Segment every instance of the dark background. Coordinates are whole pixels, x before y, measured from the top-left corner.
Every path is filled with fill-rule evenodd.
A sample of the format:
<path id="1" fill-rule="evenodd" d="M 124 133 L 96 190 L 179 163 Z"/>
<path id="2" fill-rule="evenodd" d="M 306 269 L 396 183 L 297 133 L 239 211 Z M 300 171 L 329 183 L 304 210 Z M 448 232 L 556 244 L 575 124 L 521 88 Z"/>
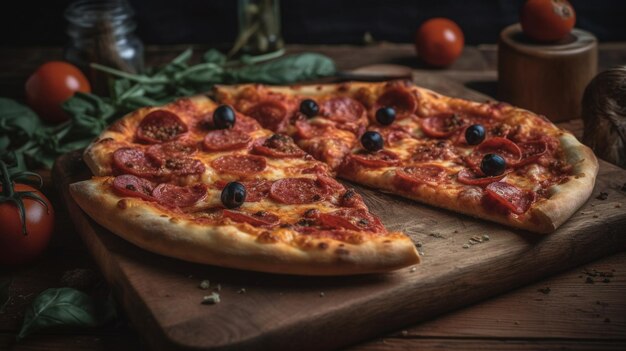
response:
<path id="1" fill-rule="evenodd" d="M 287 43 L 313 43 L 317 44 L 362 43 L 364 32 L 370 32 L 375 39 L 396 42 L 412 42 L 415 31 L 422 22 L 431 17 L 447 17 L 457 22 L 463 30 L 468 44 L 495 43 L 501 28 L 518 21 L 518 12 L 524 0 L 426 0 L 420 1 L 398 0 L 394 1 L 370 0 L 282 0 L 281 5 L 283 36 Z M 146 44 L 217 44 L 232 43 L 237 33 L 237 0 L 129 0 L 136 13 L 138 33 Z M 3 46 L 40 45 L 62 45 L 66 43 L 64 10 L 72 0 L 46 0 L 38 2 L 31 0 L 9 0 L 11 6 L 6 5 L 0 14 L 0 34 Z M 626 41 L 626 0 L 571 0 L 577 14 L 577 27 L 591 31 L 602 41 Z"/>

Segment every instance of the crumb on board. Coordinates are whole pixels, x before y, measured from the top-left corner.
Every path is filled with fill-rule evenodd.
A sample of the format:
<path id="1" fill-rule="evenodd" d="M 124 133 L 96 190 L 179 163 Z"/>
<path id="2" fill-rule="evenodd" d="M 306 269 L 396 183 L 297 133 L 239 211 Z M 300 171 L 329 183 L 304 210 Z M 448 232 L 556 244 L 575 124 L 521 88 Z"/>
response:
<path id="1" fill-rule="evenodd" d="M 464 249 L 467 249 L 471 246 L 469 244 L 465 244 L 462 246 Z"/>
<path id="2" fill-rule="evenodd" d="M 415 246 L 418 247 L 418 248 L 423 246 L 423 243 L 421 241 L 417 241 L 419 242 L 416 242 Z"/>
<path id="3" fill-rule="evenodd" d="M 411 273 L 416 272 L 417 268 L 415 267 L 411 267 L 410 270 Z"/>
<path id="4" fill-rule="evenodd" d="M 213 292 L 209 295 L 204 296 L 201 303 L 203 304 L 207 304 L 211 305 L 216 304 L 221 302 L 219 293 Z"/>
<path id="5" fill-rule="evenodd" d="M 321 297 L 325 297 L 325 293 L 324 292 L 320 292 L 319 296 Z"/>
<path id="6" fill-rule="evenodd" d="M 199 284 L 199 288 L 203 290 L 208 290 L 210 287 L 210 281 L 208 280 L 202 280 Z"/>
<path id="7" fill-rule="evenodd" d="M 408 330 L 402 330 L 401 333 L 401 335 L 405 337 L 408 336 Z"/>
<path id="8" fill-rule="evenodd" d="M 601 200 L 606 200 L 608 197 L 608 193 L 606 192 L 600 192 L 600 193 L 596 198 L 596 199 Z"/>
<path id="9" fill-rule="evenodd" d="M 240 294 L 245 294 L 247 292 L 246 288 L 242 288 L 238 290 L 237 293 Z"/>

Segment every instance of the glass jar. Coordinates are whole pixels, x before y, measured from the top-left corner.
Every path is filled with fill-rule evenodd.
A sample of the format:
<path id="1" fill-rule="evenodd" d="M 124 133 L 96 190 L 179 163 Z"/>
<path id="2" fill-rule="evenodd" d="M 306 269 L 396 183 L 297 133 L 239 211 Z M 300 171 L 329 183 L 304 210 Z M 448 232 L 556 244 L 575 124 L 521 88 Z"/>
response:
<path id="1" fill-rule="evenodd" d="M 136 24 L 133 19 L 134 12 L 128 3 L 124 0 L 79 0 L 70 4 L 64 13 L 68 23 L 67 30 L 70 40 L 65 49 L 65 59 L 81 68 L 91 79 L 93 84 L 98 85 L 101 75 L 89 68 L 89 64 L 93 62 L 125 71 L 131 73 L 138 73 L 143 71 L 144 63 L 143 59 L 144 51 L 143 44 L 135 34 Z"/>
<path id="2" fill-rule="evenodd" d="M 281 34 L 281 30 L 279 0 L 238 0 L 238 6 L 239 36 L 235 45 L 236 48 L 240 47 L 243 52 L 249 54 L 261 54 L 275 51 L 283 48 L 284 44 Z"/>

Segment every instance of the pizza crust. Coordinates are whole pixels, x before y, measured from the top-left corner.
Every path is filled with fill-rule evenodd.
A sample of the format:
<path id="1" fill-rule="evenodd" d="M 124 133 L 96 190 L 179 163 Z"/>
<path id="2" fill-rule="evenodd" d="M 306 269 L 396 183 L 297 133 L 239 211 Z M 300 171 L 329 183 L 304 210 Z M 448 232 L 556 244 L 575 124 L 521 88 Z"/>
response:
<path id="1" fill-rule="evenodd" d="M 591 149 L 580 143 L 572 134 L 565 133 L 559 138 L 569 164 L 573 166 L 572 176 L 569 181 L 563 184 L 555 185 L 550 188 L 551 194 L 550 198 L 544 201 L 539 202 L 531 208 L 532 214 L 539 220 L 536 231 L 543 233 L 549 233 L 555 230 L 568 219 L 585 203 L 592 193 L 598 171 L 598 161 Z"/>
<path id="2" fill-rule="evenodd" d="M 257 240 L 255 235 L 249 234 L 235 225 L 200 225 L 186 219 L 177 218 L 137 198 L 122 198 L 107 190 L 107 178 L 94 178 L 94 179 L 71 184 L 70 192 L 75 200 L 86 213 L 98 223 L 124 239 L 146 250 L 159 254 L 197 263 L 210 264 L 225 267 L 281 274 L 316 275 L 346 275 L 384 272 L 419 263 L 419 257 L 412 241 L 402 233 L 392 233 L 382 236 L 370 238 L 359 244 L 353 244 L 325 238 L 312 240 L 305 250 L 284 242 L 265 243 Z M 243 223 L 241 227 L 249 226 Z"/>

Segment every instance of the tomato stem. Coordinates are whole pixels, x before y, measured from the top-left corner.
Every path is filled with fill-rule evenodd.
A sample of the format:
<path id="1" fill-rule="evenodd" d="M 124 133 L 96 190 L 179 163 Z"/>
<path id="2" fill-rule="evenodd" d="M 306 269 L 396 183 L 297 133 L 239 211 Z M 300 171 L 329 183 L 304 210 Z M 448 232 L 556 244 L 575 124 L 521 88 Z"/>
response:
<path id="1" fill-rule="evenodd" d="M 25 180 L 26 182 L 35 185 L 40 189 L 43 185 L 43 181 L 40 175 L 34 172 L 22 171 L 11 173 L 4 161 L 0 160 L 0 181 L 2 188 L 2 195 L 0 195 L 0 203 L 10 202 L 14 203 L 18 210 L 22 224 L 22 229 L 23 235 L 27 235 L 26 220 L 26 213 L 23 201 L 24 198 L 32 199 L 42 204 L 46 208 L 46 212 L 49 213 L 49 208 L 46 202 L 36 193 L 29 191 L 15 191 L 14 186 L 14 182 L 17 180 Z M 37 184 L 34 184 L 33 178 L 37 179 Z"/>

